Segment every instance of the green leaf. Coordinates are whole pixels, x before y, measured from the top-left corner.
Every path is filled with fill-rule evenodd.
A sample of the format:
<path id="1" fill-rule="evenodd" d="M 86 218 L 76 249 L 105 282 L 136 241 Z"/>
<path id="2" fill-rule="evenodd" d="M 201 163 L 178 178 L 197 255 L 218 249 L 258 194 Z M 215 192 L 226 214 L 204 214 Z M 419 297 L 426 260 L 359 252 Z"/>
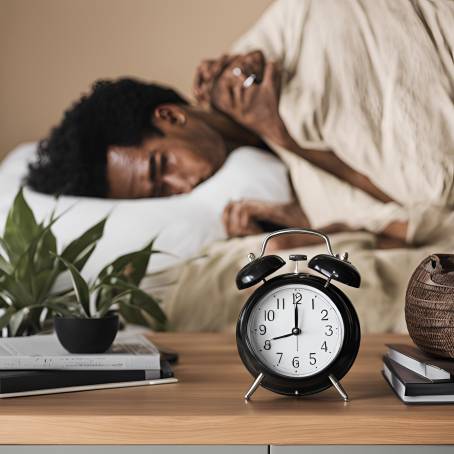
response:
<path id="1" fill-rule="evenodd" d="M 6 301 L 8 300 L 4 299 L 0 294 L 0 308 L 8 308 L 12 306 Z"/>
<path id="2" fill-rule="evenodd" d="M 73 265 L 63 258 L 59 256 L 58 258 L 70 272 L 71 277 L 77 300 L 82 307 L 86 317 L 90 318 L 90 293 L 88 285 L 74 265 Z"/>
<path id="3" fill-rule="evenodd" d="M 14 301 L 14 305 L 20 308 L 34 304 L 34 301 L 31 295 L 23 284 L 10 275 L 0 271 L 0 292 L 4 292 Z"/>
<path id="4" fill-rule="evenodd" d="M 57 254 L 57 243 L 56 238 L 52 231 L 50 227 L 55 221 L 51 220 L 51 224 L 45 227 L 40 225 L 41 233 L 36 249 L 33 259 L 34 264 L 36 272 L 39 272 L 44 270 L 53 268 L 55 259 L 54 255 Z"/>
<path id="5" fill-rule="evenodd" d="M 13 271 L 13 267 L 0 253 L 0 269 L 8 274 L 11 274 Z"/>
<path id="6" fill-rule="evenodd" d="M 78 238 L 71 242 L 62 252 L 61 257 L 67 261 L 73 263 L 77 263 L 83 266 L 86 262 L 95 248 L 94 245 L 98 240 L 102 238 L 104 232 L 104 228 L 108 217 L 106 217 L 89 229 Z"/>
<path id="7" fill-rule="evenodd" d="M 140 309 L 136 308 L 135 306 L 131 306 L 123 302 L 119 304 L 119 312 L 123 318 L 126 322 L 146 327 L 150 328 L 150 324 L 143 314 Z"/>
<path id="8" fill-rule="evenodd" d="M 37 287 L 34 283 L 35 276 L 44 268 L 50 269 L 55 269 L 55 253 L 52 249 L 56 249 L 56 244 L 53 245 L 55 238 L 51 231 L 52 226 L 60 217 L 51 219 L 50 223 L 44 227 L 41 225 L 38 226 L 38 233 L 30 242 L 26 249 L 19 258 L 15 265 L 13 275 L 16 280 L 24 283 L 24 287 L 31 293 L 33 299 L 37 299 L 37 295 L 33 289 Z M 46 246 L 42 246 L 41 241 L 47 237 L 45 241 L 52 250 L 46 250 Z M 54 275 L 54 282 L 59 273 L 57 271 Z"/>
<path id="9" fill-rule="evenodd" d="M 7 217 L 3 239 L 8 246 L 9 251 L 8 252 L 10 260 L 14 265 L 28 247 L 30 243 L 36 236 L 39 232 L 39 228 L 33 213 L 26 201 L 23 194 L 23 188 L 21 188 L 17 194 Z"/>
<path id="10" fill-rule="evenodd" d="M 114 284 L 111 284 L 116 288 L 120 289 L 124 291 L 129 290 L 131 294 L 130 304 L 146 312 L 160 323 L 166 323 L 166 316 L 159 305 L 156 299 L 155 299 L 150 295 L 134 285 L 117 279 Z"/>
<path id="11" fill-rule="evenodd" d="M 0 248 L 1 246 L 0 252 L 3 252 L 7 255 L 8 259 L 11 255 L 12 254 L 10 249 L 8 245 L 5 240 L 1 237 L 0 238 Z"/>
<path id="12" fill-rule="evenodd" d="M 44 306 L 51 310 L 55 313 L 61 316 L 70 317 L 80 314 L 75 314 L 75 312 L 66 304 L 64 304 L 56 302 L 47 301 L 42 305 Z"/>
<path id="13" fill-rule="evenodd" d="M 155 239 L 152 239 L 145 247 L 140 250 L 123 255 L 119 257 L 102 269 L 98 276 L 98 280 L 102 282 L 108 275 L 121 274 L 130 282 L 138 286 L 145 275 L 148 267 L 149 260 L 152 254 L 160 251 L 152 250 Z"/>
<path id="14" fill-rule="evenodd" d="M 0 330 L 7 326 L 12 316 L 16 311 L 17 310 L 13 307 L 10 307 L 4 312 L 0 318 Z"/>
<path id="15" fill-rule="evenodd" d="M 159 305 L 158 301 L 148 294 L 139 289 L 132 291 L 131 300 L 131 304 L 138 307 L 152 317 L 161 324 L 166 324 L 167 319 L 165 314 Z"/>
<path id="16" fill-rule="evenodd" d="M 73 292 L 74 291 L 73 287 L 70 287 L 63 290 L 56 292 L 55 292 L 50 295 L 49 294 L 49 298 L 57 298 L 64 297 Z"/>
<path id="17" fill-rule="evenodd" d="M 53 268 L 55 269 L 46 269 L 40 272 L 35 275 L 32 281 L 33 283 L 32 292 L 35 298 L 35 303 L 40 304 L 49 294 L 56 280 L 59 273 L 59 269 Z"/>
<path id="18" fill-rule="evenodd" d="M 74 266 L 80 271 L 83 269 L 86 263 L 96 248 L 96 244 L 93 245 L 87 249 L 85 253 L 81 254 L 78 259 L 74 262 Z"/>
<path id="19" fill-rule="evenodd" d="M 118 304 L 123 301 L 126 302 L 130 299 L 131 290 L 127 290 L 111 298 L 104 298 L 100 303 L 98 307 L 97 314 L 100 318 L 104 316 L 110 309 L 113 305 Z"/>
<path id="20" fill-rule="evenodd" d="M 29 308 L 23 308 L 16 312 L 11 315 L 9 322 L 9 327 L 10 331 L 9 335 L 13 337 L 17 335 L 24 319 L 29 312 Z"/>

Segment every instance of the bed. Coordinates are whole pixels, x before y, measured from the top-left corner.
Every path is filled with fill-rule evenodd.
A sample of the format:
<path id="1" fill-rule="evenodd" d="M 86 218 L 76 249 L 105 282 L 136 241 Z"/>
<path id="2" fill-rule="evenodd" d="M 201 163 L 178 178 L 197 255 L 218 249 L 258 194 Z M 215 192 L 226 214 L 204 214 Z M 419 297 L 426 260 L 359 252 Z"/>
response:
<path id="1" fill-rule="evenodd" d="M 143 287 L 162 299 L 164 309 L 169 317 L 169 329 L 181 331 L 213 331 L 232 330 L 241 307 L 247 298 L 248 292 L 239 292 L 235 286 L 235 274 L 246 262 L 248 252 L 258 252 L 263 235 L 227 240 L 221 221 L 222 209 L 228 201 L 248 197 L 274 202 L 288 202 L 292 196 L 286 168 L 275 156 L 253 148 L 240 148 L 233 153 L 221 171 L 190 194 L 168 198 L 127 201 L 63 197 L 58 202 L 58 211 L 73 207 L 55 226 L 55 233 L 60 244 L 66 243 L 105 215 L 111 213 L 104 237 L 83 272 L 90 279 L 107 262 L 116 256 L 143 246 L 152 237 L 157 235 L 157 247 L 169 253 L 153 256 Z M 453 224 L 447 226 L 443 235 L 422 247 L 386 250 L 377 250 L 375 235 L 365 232 L 351 232 L 332 235 L 331 240 L 335 252 L 349 251 L 351 261 L 360 269 L 363 284 L 359 290 L 340 286 L 350 298 L 358 311 L 363 332 L 405 332 L 404 303 L 407 282 L 413 270 L 424 257 L 435 252 L 454 252 Z M 0 230 L 4 223 L 7 211 L 26 171 L 27 162 L 33 158 L 36 147 L 33 143 L 19 146 L 0 166 Z M 27 190 L 26 197 L 40 219 L 49 214 L 55 203 L 54 198 Z M 302 249 L 278 252 L 286 259 L 290 253 L 303 252 L 309 256 L 323 252 L 323 246 L 313 246 Z"/>

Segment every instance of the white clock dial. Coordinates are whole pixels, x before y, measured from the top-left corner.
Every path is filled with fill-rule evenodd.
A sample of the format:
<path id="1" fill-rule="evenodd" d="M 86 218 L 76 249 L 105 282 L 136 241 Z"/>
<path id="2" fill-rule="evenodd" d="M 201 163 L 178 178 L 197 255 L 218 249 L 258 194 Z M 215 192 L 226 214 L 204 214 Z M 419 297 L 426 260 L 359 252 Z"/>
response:
<path id="1" fill-rule="evenodd" d="M 324 293 L 307 285 L 296 285 L 292 284 L 277 288 L 268 293 L 256 304 L 249 317 L 247 328 L 250 344 L 258 359 L 276 373 L 289 377 L 307 377 L 318 373 L 330 365 L 337 356 L 343 344 L 344 332 L 344 324 L 338 309 L 331 299 Z"/>

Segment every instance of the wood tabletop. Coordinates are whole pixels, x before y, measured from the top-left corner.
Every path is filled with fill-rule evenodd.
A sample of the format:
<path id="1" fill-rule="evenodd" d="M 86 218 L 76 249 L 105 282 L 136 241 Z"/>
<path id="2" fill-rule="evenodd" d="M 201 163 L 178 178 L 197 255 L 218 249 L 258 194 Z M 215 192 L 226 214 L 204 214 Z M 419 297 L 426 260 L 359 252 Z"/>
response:
<path id="1" fill-rule="evenodd" d="M 251 402 L 245 403 L 243 396 L 252 379 L 242 365 L 237 354 L 233 334 L 200 334 L 166 333 L 153 336 L 153 340 L 161 346 L 180 352 L 180 364 L 174 368 L 180 383 L 169 385 L 107 390 L 0 400 L 0 444 L 277 444 L 284 445 L 313 444 L 454 444 L 454 407 L 448 405 L 406 406 L 397 399 L 381 376 L 381 357 L 385 350 L 385 343 L 408 341 L 408 337 L 393 335 L 370 335 L 364 337 L 357 361 L 342 383 L 350 395 L 350 402 L 344 403 L 332 389 L 315 396 L 304 398 L 287 398 L 259 388 Z"/>

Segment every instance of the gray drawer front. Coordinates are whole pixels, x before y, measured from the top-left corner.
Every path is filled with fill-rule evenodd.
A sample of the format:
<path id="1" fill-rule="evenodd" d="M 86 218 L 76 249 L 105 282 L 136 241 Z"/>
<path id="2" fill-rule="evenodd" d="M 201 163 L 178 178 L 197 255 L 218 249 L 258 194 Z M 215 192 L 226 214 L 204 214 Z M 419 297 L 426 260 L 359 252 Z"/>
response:
<path id="1" fill-rule="evenodd" d="M 270 450 L 270 454 L 454 454 L 454 445 L 431 446 L 421 445 L 385 445 L 363 446 L 335 445 L 331 446 L 327 445 L 325 446 L 271 446 Z"/>

